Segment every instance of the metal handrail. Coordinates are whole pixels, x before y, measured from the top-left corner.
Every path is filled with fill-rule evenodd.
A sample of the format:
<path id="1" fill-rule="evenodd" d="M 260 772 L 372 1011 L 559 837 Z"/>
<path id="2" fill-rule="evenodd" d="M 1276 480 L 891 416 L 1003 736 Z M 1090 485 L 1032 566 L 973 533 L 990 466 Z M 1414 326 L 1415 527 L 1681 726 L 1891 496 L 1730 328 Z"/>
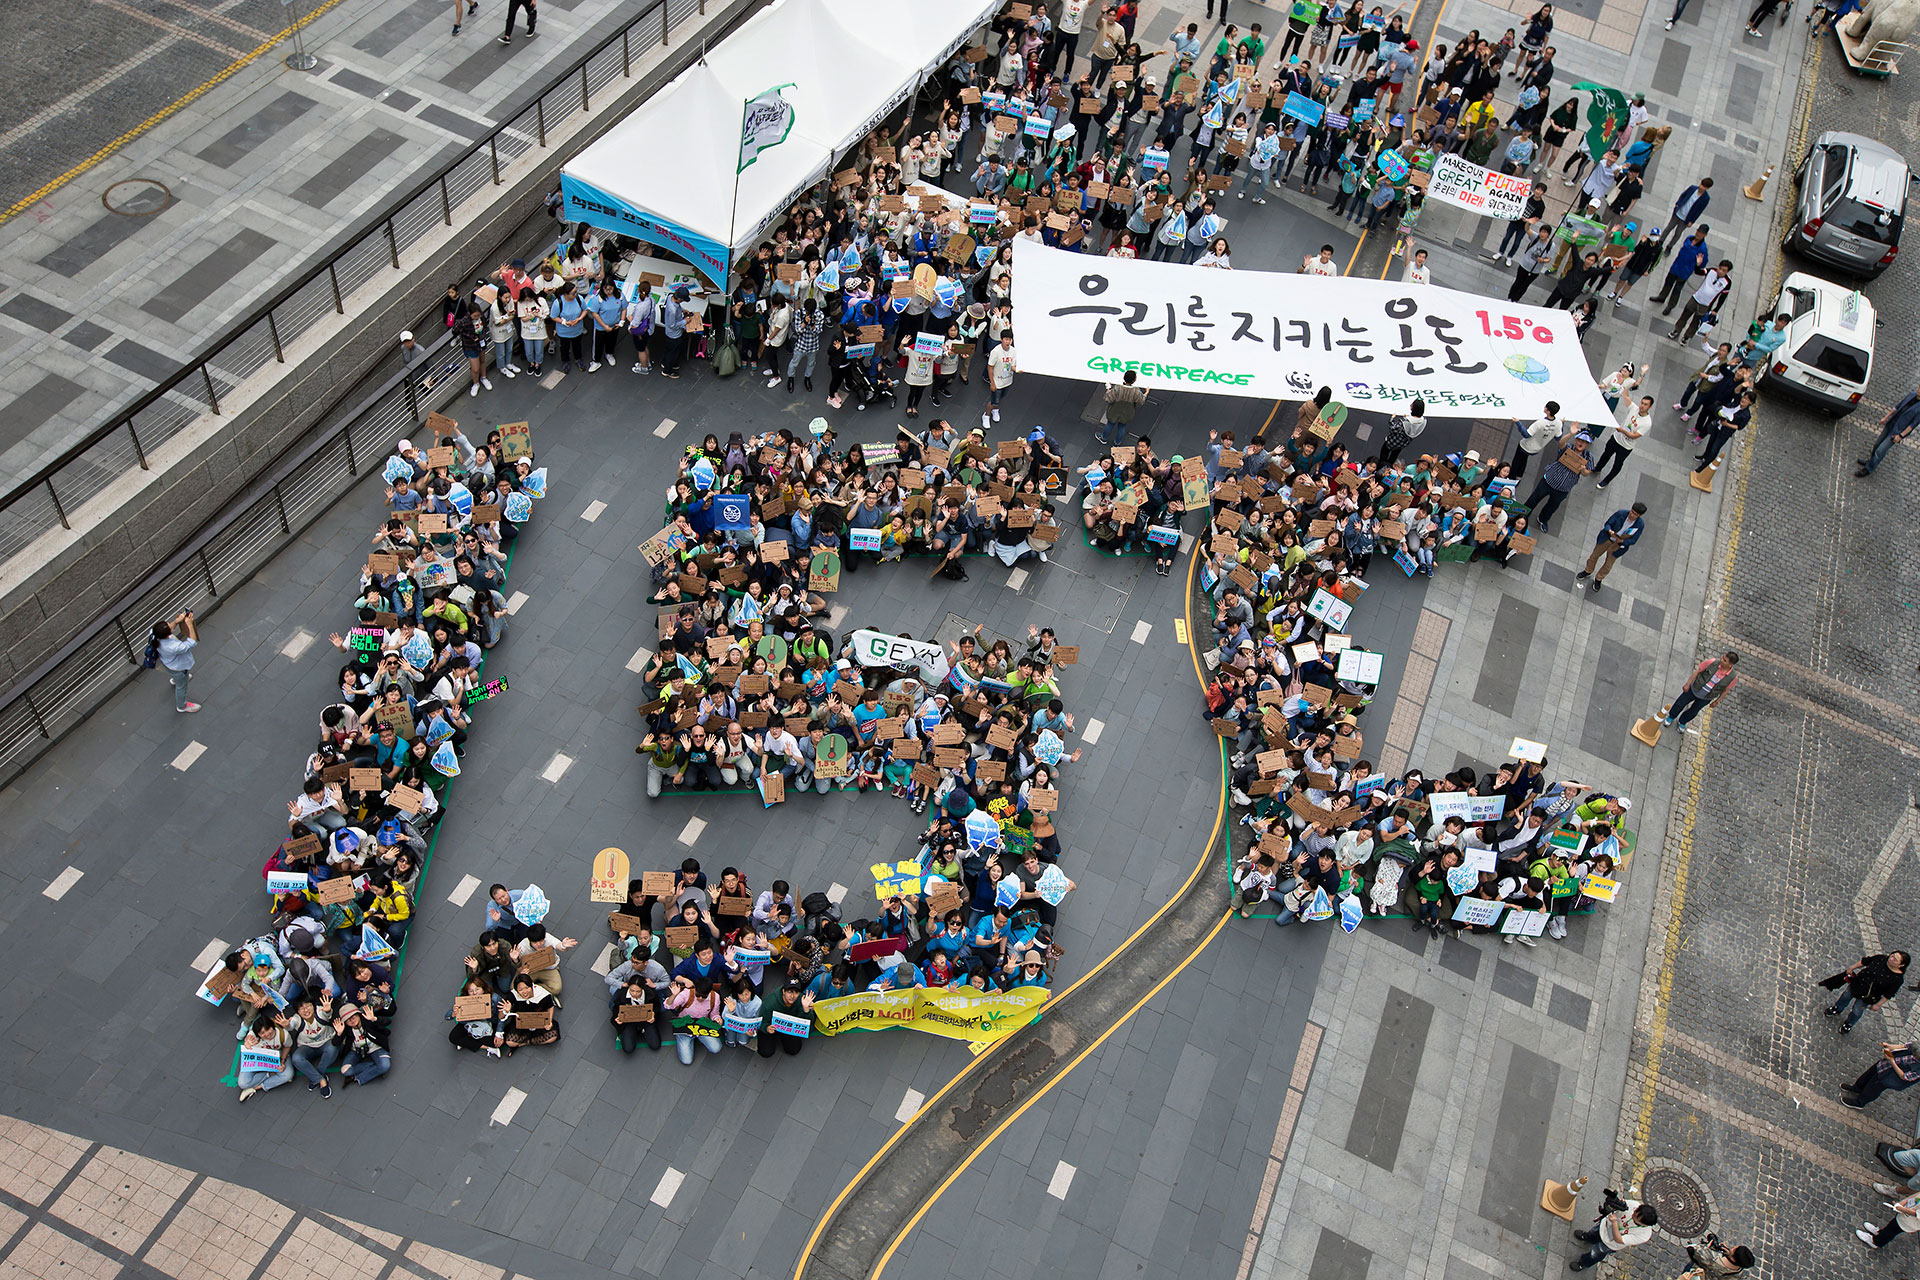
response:
<path id="1" fill-rule="evenodd" d="M 454 214 L 487 187 L 503 185 L 502 166 L 534 150 L 546 150 L 551 129 L 578 111 L 588 111 L 595 90 L 616 78 L 632 79 L 636 35 L 645 26 L 643 49 L 655 39 L 667 46 L 676 22 L 706 10 L 706 0 L 648 0 L 641 12 L 573 63 L 500 126 L 347 235 L 340 248 L 211 341 L 191 363 L 0 495 L 0 561 L 9 558 L 55 527 L 72 529 L 71 514 L 80 504 L 132 469 L 151 470 L 149 459 L 156 447 L 207 413 L 220 417 L 222 394 L 269 363 L 286 364 L 285 348 L 328 313 L 345 316 L 345 296 L 384 270 L 400 270 L 400 254 L 431 231 L 454 225 Z M 430 207 L 430 217 L 414 212 L 423 201 Z"/>
<path id="2" fill-rule="evenodd" d="M 218 602 L 243 585 L 369 472 L 376 472 L 396 442 L 463 389 L 449 333 L 424 345 L 427 359 L 383 377 L 373 370 L 321 412 L 313 429 L 269 462 L 262 473 L 154 568 L 93 617 L 60 649 L 0 695 L 0 785 L 4 785 L 141 670 L 141 654 L 152 625 L 186 607 Z M 631 22 L 539 95 L 514 118 L 534 126 L 549 118 L 564 120 L 614 77 L 632 75 Z M 334 307 L 344 314 L 343 272 L 352 281 L 355 249 L 377 235 L 383 263 L 390 244 L 412 244 L 412 238 L 387 240 L 388 229 L 405 223 L 409 207 L 461 172 L 457 164 L 416 191 L 305 280 L 305 287 L 324 281 Z M 706 0 L 655 0 L 642 17 L 660 14 L 662 44 L 668 42 L 674 18 L 705 12 Z M 498 251 L 545 240 L 549 220 L 541 212 L 516 228 Z M 257 312 L 255 323 L 278 356 L 289 312 Z M 511 123 L 468 152 L 467 160 L 484 153 L 498 183 L 498 146 L 514 134 Z M 450 197 L 446 206 L 433 199 L 432 222 L 439 226 L 467 197 Z M 593 60 L 618 46 L 620 55 L 596 81 Z M 699 54 L 684 50 L 663 69 L 670 79 Z M 200 372 L 215 395 L 210 355 L 182 376 Z M 127 426 L 141 467 L 145 467 L 144 441 Z M 546 106 L 555 94 L 573 93 L 576 105 Z M 281 295 L 283 308 L 299 301 L 301 285 Z M 63 500 L 43 475 L 49 497 L 58 511 Z M 531 149 L 529 144 L 508 154 L 509 161 Z"/>

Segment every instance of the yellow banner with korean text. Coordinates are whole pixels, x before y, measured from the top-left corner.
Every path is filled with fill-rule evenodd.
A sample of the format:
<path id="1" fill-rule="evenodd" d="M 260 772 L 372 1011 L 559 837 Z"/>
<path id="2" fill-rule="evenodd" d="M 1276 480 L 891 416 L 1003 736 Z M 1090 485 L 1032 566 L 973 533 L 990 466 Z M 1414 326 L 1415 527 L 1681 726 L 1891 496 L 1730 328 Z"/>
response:
<path id="1" fill-rule="evenodd" d="M 860 993 L 821 1000 L 814 1005 L 815 1027 L 825 1035 L 903 1027 L 976 1043 L 992 1042 L 1031 1022 L 1050 997 L 1046 988 L 1024 987 L 1008 991 L 906 989 Z"/>

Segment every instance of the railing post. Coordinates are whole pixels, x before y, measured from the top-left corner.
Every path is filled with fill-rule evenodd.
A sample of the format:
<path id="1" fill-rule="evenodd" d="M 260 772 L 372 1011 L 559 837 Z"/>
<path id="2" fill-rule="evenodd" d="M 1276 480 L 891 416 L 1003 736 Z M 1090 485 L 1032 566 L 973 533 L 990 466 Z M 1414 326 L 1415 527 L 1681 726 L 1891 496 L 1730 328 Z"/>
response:
<path id="1" fill-rule="evenodd" d="M 114 620 L 116 628 L 121 638 L 130 663 L 138 665 L 139 659 L 135 654 L 129 637 L 126 631 L 124 623 L 117 614 Z"/>
<path id="2" fill-rule="evenodd" d="M 446 184 L 444 171 L 439 180 L 439 186 L 442 197 L 444 223 L 449 227 L 453 225 L 451 217 L 450 200 Z"/>
<path id="3" fill-rule="evenodd" d="M 542 148 L 547 147 L 544 123 L 544 95 L 536 99 L 536 117 L 538 145 Z"/>
<path id="4" fill-rule="evenodd" d="M 221 414 L 220 402 L 213 382 L 211 378 L 209 366 L 204 360 L 200 366 L 208 397 L 213 413 L 217 416 Z"/>
<path id="5" fill-rule="evenodd" d="M 591 108 L 590 99 L 590 89 L 588 75 L 588 64 L 583 62 L 581 68 L 583 112 L 590 112 Z"/>
<path id="6" fill-rule="evenodd" d="M 407 370 L 403 380 L 412 420 L 419 424 L 423 420 L 420 410 L 417 390 L 411 370 Z"/>
<path id="7" fill-rule="evenodd" d="M 210 566 L 203 549 L 196 553 L 211 596 L 217 597 L 219 593 L 212 574 Z"/>
<path id="8" fill-rule="evenodd" d="M 341 292 L 334 264 L 331 260 L 328 264 L 328 271 L 337 314 L 344 315 L 344 306 Z"/>
<path id="9" fill-rule="evenodd" d="M 71 530 L 72 526 L 53 486 L 51 476 L 45 482 L 45 484 L 63 528 Z"/>
<path id="10" fill-rule="evenodd" d="M 493 181 L 496 186 L 501 184 L 499 159 L 497 147 L 498 133 L 489 137 L 489 144 L 492 162 L 493 174 Z"/>
<path id="11" fill-rule="evenodd" d="M 350 475 L 358 476 L 357 462 L 353 445 L 351 423 L 342 432 L 342 437 L 346 449 Z"/>
<path id="12" fill-rule="evenodd" d="M 130 437 L 134 446 L 141 470 L 150 470 L 149 464 L 142 445 L 138 438 L 134 425 L 134 420 L 130 417 L 126 422 Z"/>
<path id="13" fill-rule="evenodd" d="M 277 484 L 273 490 L 283 529 L 283 536 L 291 536 L 290 522 L 284 501 L 284 496 L 280 488 Z"/>
<path id="14" fill-rule="evenodd" d="M 270 309 L 267 314 L 271 337 L 275 348 L 277 362 L 285 364 L 283 345 L 277 330 L 277 323 L 273 313 Z"/>
<path id="15" fill-rule="evenodd" d="M 623 57 L 623 78 L 631 78 L 630 51 L 629 39 L 631 27 L 623 28 L 621 33 Z"/>
<path id="16" fill-rule="evenodd" d="M 25 693 L 22 699 L 28 706 L 43 737 L 51 742 L 52 738 L 45 721 L 34 702 L 30 693 Z"/>
<path id="17" fill-rule="evenodd" d="M 397 239 L 395 234 L 391 217 L 385 220 L 384 227 L 389 244 L 392 265 L 395 270 L 399 270 L 400 266 L 397 245 Z"/>
<path id="18" fill-rule="evenodd" d="M 666 0 L 662 0 L 660 8 L 662 27 L 661 43 L 663 47 L 669 44 L 670 22 L 670 7 Z"/>

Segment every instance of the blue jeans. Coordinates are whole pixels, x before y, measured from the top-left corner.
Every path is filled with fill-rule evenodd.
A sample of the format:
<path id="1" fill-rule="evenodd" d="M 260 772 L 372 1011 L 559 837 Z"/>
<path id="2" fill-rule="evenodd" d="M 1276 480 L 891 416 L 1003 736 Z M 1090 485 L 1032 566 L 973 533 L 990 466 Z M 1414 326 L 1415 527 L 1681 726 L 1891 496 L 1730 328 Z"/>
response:
<path id="1" fill-rule="evenodd" d="M 291 1054 L 291 1067 L 303 1077 L 316 1085 L 324 1083 L 324 1075 L 339 1058 L 339 1050 L 336 1044 L 328 1044 L 317 1048 L 296 1047 Z"/>
<path id="2" fill-rule="evenodd" d="M 387 1073 L 391 1066 L 390 1054 L 383 1050 L 375 1050 L 371 1055 L 363 1057 L 357 1051 L 348 1053 L 342 1063 L 343 1074 L 349 1077 L 357 1084 L 364 1084 Z"/>
<path id="3" fill-rule="evenodd" d="M 543 338 L 523 338 L 523 344 L 530 366 L 537 367 L 542 364 L 547 340 Z"/>
<path id="4" fill-rule="evenodd" d="M 1835 1014 L 1847 1013 L 1843 1025 L 1848 1028 L 1853 1027 L 1868 1009 L 1867 1003 L 1843 987 L 1839 997 L 1829 1009 Z"/>
<path id="5" fill-rule="evenodd" d="M 237 1083 L 241 1089 L 257 1087 L 263 1090 L 269 1090 L 291 1081 L 295 1070 L 291 1065 L 276 1072 L 261 1070 L 242 1070 L 237 1073 Z"/>
<path id="6" fill-rule="evenodd" d="M 188 702 L 187 689 L 192 673 L 190 669 L 177 669 L 167 668 L 168 676 L 173 685 L 176 711 L 184 711 Z"/>
<path id="7" fill-rule="evenodd" d="M 1909 1172 L 1907 1186 L 1912 1190 L 1920 1190 L 1920 1148 L 1910 1148 L 1894 1152 L 1889 1158 L 1892 1164 L 1901 1170 Z"/>
<path id="8" fill-rule="evenodd" d="M 682 1064 L 690 1066 L 694 1059 L 693 1045 L 696 1041 L 711 1054 L 718 1054 L 723 1046 L 720 1036 L 697 1035 L 684 1031 L 675 1032 L 676 1051 Z"/>
<path id="9" fill-rule="evenodd" d="M 1865 470 L 1871 474 L 1883 461 L 1898 437 L 1894 429 L 1890 425 L 1884 426 L 1865 462 Z"/>
<path id="10" fill-rule="evenodd" d="M 1587 1269 L 1606 1259 L 1613 1251 L 1608 1249 L 1602 1241 L 1594 1240 L 1587 1252 L 1574 1262 L 1575 1269 Z"/>
<path id="11" fill-rule="evenodd" d="M 1689 689 L 1683 689 L 1680 695 L 1674 699 L 1668 710 L 1666 720 L 1669 724 L 1684 728 L 1693 718 L 1710 705 L 1710 701 L 1696 698 Z"/>

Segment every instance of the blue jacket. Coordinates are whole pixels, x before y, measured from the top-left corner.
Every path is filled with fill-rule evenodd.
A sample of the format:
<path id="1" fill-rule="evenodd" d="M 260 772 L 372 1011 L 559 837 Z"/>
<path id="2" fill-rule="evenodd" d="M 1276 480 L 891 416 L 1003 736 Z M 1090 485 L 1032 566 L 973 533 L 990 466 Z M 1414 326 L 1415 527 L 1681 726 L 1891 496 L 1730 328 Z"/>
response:
<path id="1" fill-rule="evenodd" d="M 1691 223 L 1703 215 L 1710 203 L 1711 195 L 1696 184 L 1685 189 L 1678 198 L 1674 207 L 1674 219 L 1682 223 Z"/>
<path id="2" fill-rule="evenodd" d="M 1710 255 L 1705 241 L 1696 241 L 1689 236 L 1674 252 L 1674 259 L 1669 269 L 1669 275 L 1684 279 L 1704 273 Z"/>
<path id="3" fill-rule="evenodd" d="M 1645 530 L 1644 519 L 1633 515 L 1630 509 L 1619 509 L 1608 518 L 1596 540 L 1596 545 L 1611 538 L 1617 538 L 1621 545 L 1615 555 L 1622 554 L 1635 545 Z"/>

